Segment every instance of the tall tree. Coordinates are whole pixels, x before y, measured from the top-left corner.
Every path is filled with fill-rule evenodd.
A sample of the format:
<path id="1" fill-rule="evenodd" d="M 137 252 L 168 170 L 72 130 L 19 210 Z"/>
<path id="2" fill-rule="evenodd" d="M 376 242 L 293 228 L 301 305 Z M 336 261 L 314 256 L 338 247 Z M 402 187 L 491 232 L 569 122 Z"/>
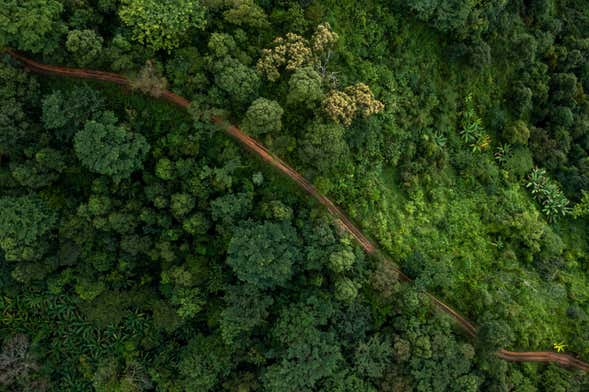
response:
<path id="1" fill-rule="evenodd" d="M 74 147 L 76 154 L 84 166 L 96 173 L 107 175 L 111 176 L 116 182 L 129 177 L 131 173 L 141 167 L 143 159 L 150 147 L 143 135 L 130 132 L 122 126 L 118 126 L 116 116 L 111 112 L 104 112 L 99 122 L 92 120 L 86 123 L 83 129 L 74 136 Z"/>

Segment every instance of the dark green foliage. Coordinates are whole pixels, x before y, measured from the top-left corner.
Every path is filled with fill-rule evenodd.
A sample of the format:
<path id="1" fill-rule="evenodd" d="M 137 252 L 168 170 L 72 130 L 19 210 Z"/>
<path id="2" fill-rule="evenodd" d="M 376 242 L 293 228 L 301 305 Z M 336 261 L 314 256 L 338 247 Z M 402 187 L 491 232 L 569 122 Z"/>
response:
<path id="1" fill-rule="evenodd" d="M 269 222 L 259 223 L 248 221 L 235 230 L 228 247 L 227 265 L 231 266 L 239 279 L 262 289 L 285 285 L 293 274 L 294 264 L 299 260 L 299 253 L 295 246 L 298 236 L 294 228 L 288 223 L 273 223 Z"/>
<path id="2" fill-rule="evenodd" d="M 84 84 L 81 86 L 77 86 L 65 91 L 56 91 L 44 97 L 42 104 L 42 122 L 46 129 L 52 130 L 59 139 L 65 141 L 70 141 L 74 134 L 81 129 L 88 120 L 97 119 L 102 111 L 104 104 L 104 98 L 95 90 Z"/>
<path id="3" fill-rule="evenodd" d="M 198 335 L 190 340 L 187 346 L 182 349 L 178 366 L 178 370 L 182 378 L 183 384 L 182 390 L 191 391 L 207 391 L 214 390 L 216 385 L 231 371 L 230 363 L 231 355 L 218 336 L 208 336 Z"/>
<path id="4" fill-rule="evenodd" d="M 349 158 L 349 151 L 348 146 L 344 138 L 344 130 L 343 126 L 333 123 L 325 124 L 317 122 L 311 124 L 307 127 L 300 151 L 301 157 L 303 157 L 322 174 L 327 174 L 331 171 L 341 167 L 345 165 Z"/>
<path id="5" fill-rule="evenodd" d="M 493 355 L 500 348 L 505 347 L 509 347 L 514 339 L 513 332 L 507 322 L 494 320 L 484 323 L 479 329 L 477 342 L 482 352 L 488 354 Z"/>
<path id="6" fill-rule="evenodd" d="M 22 148 L 22 143 L 30 142 L 34 140 L 38 137 L 38 130 L 33 127 L 28 115 L 27 108 L 33 105 L 38 99 L 39 86 L 36 80 L 25 72 L 12 67 L 4 63 L 0 63 L 0 155 L 19 155 Z"/>
<path id="7" fill-rule="evenodd" d="M 104 112 L 99 121 L 92 120 L 86 123 L 83 129 L 75 134 L 74 141 L 74 147 L 76 154 L 84 166 L 93 172 L 110 176 L 117 182 L 130 176 L 132 172 L 140 168 L 144 157 L 149 149 L 149 145 L 144 137 L 140 134 L 131 133 L 123 127 L 116 125 L 118 118 L 111 112 Z"/>
<path id="8" fill-rule="evenodd" d="M 583 1 L 425 0 L 400 1 L 104 0 L 86 1 L 0 0 L 0 43 L 43 63 L 121 73 L 133 80 L 133 89 L 79 79 L 34 74 L 6 54 L 0 61 L 0 333 L 0 390 L 46 391 L 406 391 L 586 391 L 587 376 L 553 365 L 530 365 L 503 361 L 494 354 L 497 349 L 549 351 L 555 342 L 580 359 L 589 360 L 589 314 L 587 221 L 589 176 L 589 51 L 587 6 Z M 322 207 L 291 182 L 209 122 L 212 114 L 243 127 L 271 152 L 307 178 L 354 222 L 380 250 L 377 257 L 367 256 Z M 471 339 L 435 308 L 424 292 L 432 293 L 479 326 L 477 339 Z M 160 95 L 165 87 L 193 102 L 188 113 L 149 95 Z M 401 282 L 397 268 L 414 278 L 414 282 Z M 377 116 L 345 116 L 350 113 L 381 111 Z M 348 121 L 348 128 L 335 124 L 327 116 Z M 338 102 L 336 90 L 355 97 Z"/>
<path id="9" fill-rule="evenodd" d="M 0 247 L 3 251 L 5 259 L 11 261 L 32 261 L 41 259 L 49 246 L 49 237 L 57 222 L 57 214 L 47 206 L 47 204 L 36 195 L 13 197 L 5 196 L 0 199 L 0 233 Z"/>
<path id="10" fill-rule="evenodd" d="M 259 291 L 255 286 L 244 284 L 242 285 L 229 287 L 224 298 L 228 306 L 221 312 L 220 329 L 224 342 L 229 346 L 237 344 L 239 340 L 248 335 L 256 327 L 261 327 L 269 315 L 269 308 L 274 302 L 272 298 Z"/>

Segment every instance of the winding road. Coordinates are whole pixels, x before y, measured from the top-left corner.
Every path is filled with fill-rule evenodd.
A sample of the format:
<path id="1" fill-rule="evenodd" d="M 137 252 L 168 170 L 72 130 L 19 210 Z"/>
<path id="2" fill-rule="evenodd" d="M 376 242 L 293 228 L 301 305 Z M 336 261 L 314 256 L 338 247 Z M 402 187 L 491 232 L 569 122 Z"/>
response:
<path id="1" fill-rule="evenodd" d="M 392 265 L 396 265 L 373 244 L 351 220 L 348 216 L 329 199 L 323 195 L 307 180 L 300 174 L 279 158 L 275 156 L 256 140 L 246 134 L 234 125 L 226 125 L 223 118 L 214 116 L 210 121 L 224 128 L 225 132 L 263 160 L 290 178 L 326 208 L 339 226 L 350 234 L 368 254 L 374 255 L 391 262 Z M 0 53 L 4 52 L 23 64 L 26 68 L 34 73 L 93 80 L 113 83 L 130 88 L 131 82 L 128 78 L 118 74 L 92 70 L 62 67 L 43 64 L 30 59 L 10 49 L 3 49 Z M 500 349 L 497 353 L 498 358 L 514 362 L 550 362 L 589 372 L 589 365 L 571 355 L 552 352 L 517 352 Z M 476 338 L 477 328 L 469 321 L 449 306 L 428 292 L 427 295 L 435 306 L 454 319 L 465 331 L 469 336 Z M 157 97 L 187 110 L 191 103 L 185 98 L 167 90 Z M 398 268 L 394 267 L 401 280 L 411 282 L 410 278 Z"/>

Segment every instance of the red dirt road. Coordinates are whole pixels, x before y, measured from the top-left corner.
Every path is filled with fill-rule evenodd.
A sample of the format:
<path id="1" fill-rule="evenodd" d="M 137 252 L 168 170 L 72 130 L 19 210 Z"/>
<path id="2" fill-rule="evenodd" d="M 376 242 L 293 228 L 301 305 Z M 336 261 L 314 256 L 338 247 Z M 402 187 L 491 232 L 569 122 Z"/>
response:
<path id="1" fill-rule="evenodd" d="M 305 178 L 279 158 L 275 156 L 256 140 L 246 134 L 237 127 L 232 125 L 226 125 L 223 119 L 219 117 L 214 117 L 210 120 L 217 125 L 224 127 L 225 132 L 270 165 L 286 175 L 320 203 L 325 206 L 338 225 L 356 239 L 366 253 L 388 259 L 355 225 L 348 216 L 329 199 L 323 195 Z M 41 74 L 94 80 L 113 83 L 123 86 L 130 87 L 130 80 L 124 76 L 113 73 L 99 71 L 53 66 L 36 62 L 9 49 L 1 50 L 19 61 L 30 71 Z M 567 354 L 551 352 L 515 352 L 502 349 L 497 352 L 498 357 L 508 361 L 517 362 L 553 362 L 561 365 L 589 372 L 589 364 Z M 449 306 L 431 294 L 426 293 L 434 305 L 454 319 L 465 331 L 471 337 L 476 337 L 477 330 L 473 324 Z M 190 106 L 190 101 L 167 90 L 157 97 L 186 109 Z M 410 282 L 410 278 L 397 268 L 396 270 L 401 280 Z"/>

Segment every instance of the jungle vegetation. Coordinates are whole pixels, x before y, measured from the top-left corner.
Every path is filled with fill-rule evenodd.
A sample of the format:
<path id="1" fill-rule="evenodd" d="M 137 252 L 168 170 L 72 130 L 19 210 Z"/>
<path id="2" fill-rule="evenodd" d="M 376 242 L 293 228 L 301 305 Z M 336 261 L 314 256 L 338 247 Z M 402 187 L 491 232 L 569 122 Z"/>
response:
<path id="1" fill-rule="evenodd" d="M 555 346 L 589 362 L 589 95 L 589 5 L 577 0 L 0 0 L 0 44 L 44 63 L 122 73 L 133 80 L 133 88 L 33 74 L 6 54 L 0 57 L 0 391 L 286 391 L 366 392 L 437 391 L 589 391 L 588 375 L 552 364 L 507 362 L 496 357 L 495 350 L 548 351 Z M 339 206 L 415 281 L 402 284 L 392 265 L 365 254 L 316 202 L 209 122 L 213 114 L 239 126 L 296 169 Z M 444 300 L 480 327 L 474 341 L 429 302 L 426 291 Z M 189 113 L 153 98 L 168 88 L 192 101 Z"/>

